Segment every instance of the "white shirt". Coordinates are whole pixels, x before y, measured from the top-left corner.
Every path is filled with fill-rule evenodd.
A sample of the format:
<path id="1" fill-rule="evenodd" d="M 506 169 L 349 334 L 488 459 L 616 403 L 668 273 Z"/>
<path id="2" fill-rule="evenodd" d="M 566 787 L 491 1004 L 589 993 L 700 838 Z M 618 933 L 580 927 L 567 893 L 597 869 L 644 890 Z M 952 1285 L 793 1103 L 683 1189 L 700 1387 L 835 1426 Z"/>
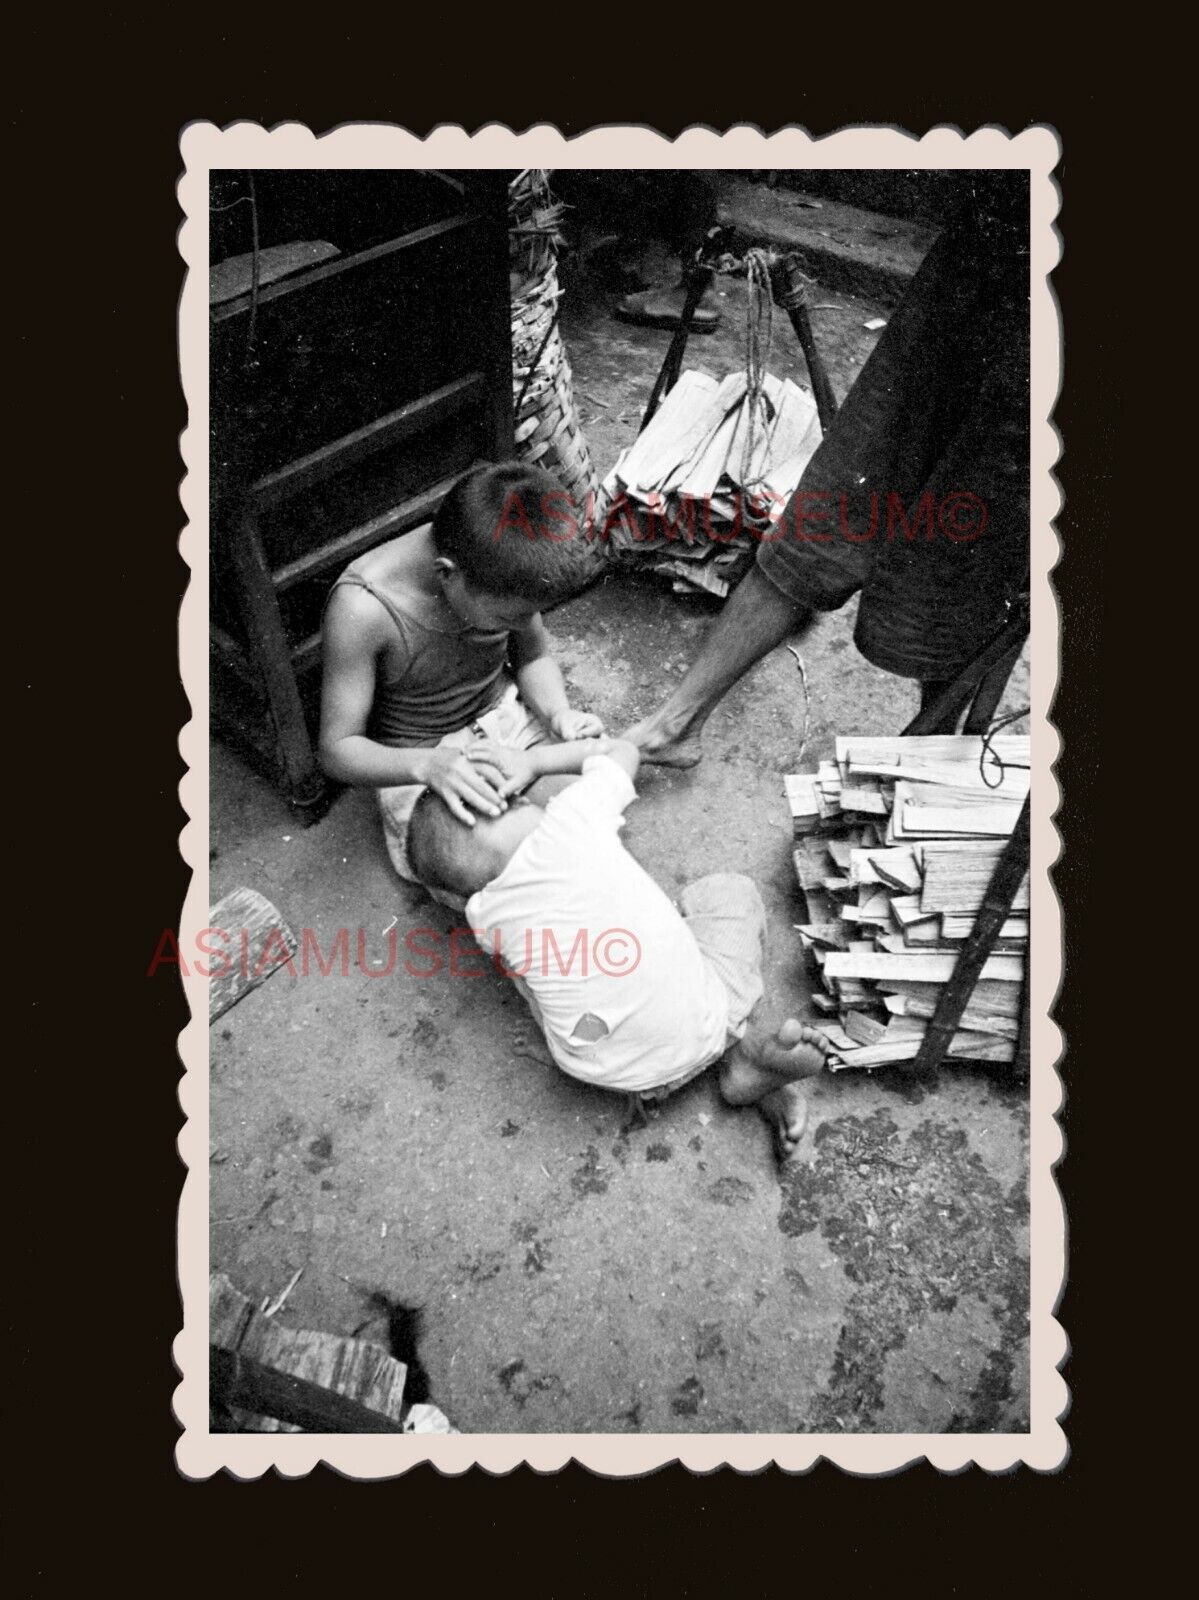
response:
<path id="1" fill-rule="evenodd" d="M 501 964 L 527 997 L 557 1064 L 569 1075 L 618 1091 L 656 1088 L 718 1059 L 727 1046 L 728 995 L 674 904 L 620 843 L 625 809 L 637 794 L 624 770 L 607 756 L 593 756 L 585 761 L 581 779 L 552 798 L 539 825 L 525 838 L 500 874 L 467 901 L 467 918 L 487 957 Z"/>

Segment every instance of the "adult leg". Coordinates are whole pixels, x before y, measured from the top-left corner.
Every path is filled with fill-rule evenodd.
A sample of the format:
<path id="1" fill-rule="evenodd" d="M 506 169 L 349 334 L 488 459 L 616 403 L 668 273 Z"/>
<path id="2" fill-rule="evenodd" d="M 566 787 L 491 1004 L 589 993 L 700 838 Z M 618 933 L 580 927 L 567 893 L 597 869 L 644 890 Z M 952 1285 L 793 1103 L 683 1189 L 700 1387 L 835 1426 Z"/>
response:
<path id="1" fill-rule="evenodd" d="M 615 310 L 621 320 L 657 327 L 677 328 L 682 320 L 689 272 L 710 231 L 720 225 L 721 211 L 713 184 L 697 172 L 661 172 L 657 177 L 656 214 L 651 225 L 668 240 L 680 261 L 680 274 L 676 284 L 651 288 L 624 296 Z M 720 311 L 704 303 L 711 285 L 707 285 L 692 315 L 690 330 L 698 334 L 713 331 L 720 322 Z"/>
<path id="2" fill-rule="evenodd" d="M 812 613 L 786 596 L 755 565 L 733 592 L 683 680 L 657 710 L 623 735 L 639 747 L 644 761 L 681 768 L 695 766 L 702 757 L 701 741 L 703 726 L 720 699 L 749 669 L 782 642 L 811 625 Z"/>

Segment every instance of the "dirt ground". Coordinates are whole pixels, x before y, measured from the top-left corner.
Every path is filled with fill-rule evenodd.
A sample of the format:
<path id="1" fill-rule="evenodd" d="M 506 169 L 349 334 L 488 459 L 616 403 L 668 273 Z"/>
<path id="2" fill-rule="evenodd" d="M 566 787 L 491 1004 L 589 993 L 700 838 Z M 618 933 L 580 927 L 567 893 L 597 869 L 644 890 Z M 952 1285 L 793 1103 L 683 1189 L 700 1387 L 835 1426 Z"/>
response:
<path id="1" fill-rule="evenodd" d="M 780 1173 L 758 1115 L 723 1107 L 710 1073 L 667 1102 L 645 1128 L 622 1131 L 625 1103 L 558 1073 L 517 993 L 495 972 L 474 978 L 450 971 L 451 916 L 392 874 L 369 794 L 345 792 L 319 824 L 304 830 L 269 787 L 219 744 L 212 750 L 212 901 L 243 883 L 264 893 L 327 954 L 339 929 L 349 929 L 350 975 L 274 976 L 214 1025 L 211 1054 L 211 1262 L 251 1295 L 274 1294 L 305 1268 L 281 1315 L 295 1325 L 352 1333 L 370 1316 L 363 1297 L 376 1288 L 424 1307 L 423 1354 L 434 1400 L 463 1432 L 1022 1431 L 1028 1428 L 1027 1098 L 1002 1069 L 948 1067 L 933 1087 L 913 1087 L 896 1072 L 827 1075 L 809 1087 L 810 1123 L 797 1159 Z M 713 870 L 745 871 L 761 886 L 771 926 L 765 1010 L 771 1020 L 806 1014 L 807 981 L 793 924 L 801 919 L 780 775 L 795 768 L 803 702 L 793 657 L 779 649 L 730 693 L 708 727 L 706 760 L 690 774 L 644 769 L 625 841 L 668 890 Z M 573 700 L 620 730 L 654 707 L 698 651 L 715 603 L 614 576 L 547 619 Z M 562 309 L 578 405 L 601 474 L 631 440 L 670 335 L 615 322 L 610 298 L 576 271 Z M 801 643 L 814 703 L 807 762 L 830 752 L 834 732 L 894 733 L 915 711 L 915 687 L 874 670 L 852 647 L 853 606 L 821 620 Z M 815 329 L 842 397 L 877 337 L 862 327 L 883 305 L 821 290 Z M 744 284 L 721 279 L 721 330 L 691 343 L 687 362 L 720 377 L 743 361 Z M 418 979 L 402 969 L 365 974 L 356 960 L 386 969 L 389 925 L 398 937 L 419 928 L 443 956 L 442 970 Z M 806 381 L 790 326 L 779 319 L 770 370 Z M 1027 704 L 1027 664 L 1010 685 L 1005 708 Z"/>

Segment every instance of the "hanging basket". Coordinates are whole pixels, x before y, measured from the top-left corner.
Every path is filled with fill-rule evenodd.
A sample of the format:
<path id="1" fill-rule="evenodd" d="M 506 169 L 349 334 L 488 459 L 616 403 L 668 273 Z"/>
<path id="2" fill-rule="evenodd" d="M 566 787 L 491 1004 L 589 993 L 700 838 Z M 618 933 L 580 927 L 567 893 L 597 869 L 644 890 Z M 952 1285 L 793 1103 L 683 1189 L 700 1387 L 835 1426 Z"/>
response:
<path id="1" fill-rule="evenodd" d="M 574 402 L 571 369 L 556 321 L 560 290 L 556 272 L 557 226 L 562 209 L 552 201 L 544 171 L 528 170 L 510 184 L 510 273 L 516 454 L 552 473 L 582 512 L 599 486 Z"/>

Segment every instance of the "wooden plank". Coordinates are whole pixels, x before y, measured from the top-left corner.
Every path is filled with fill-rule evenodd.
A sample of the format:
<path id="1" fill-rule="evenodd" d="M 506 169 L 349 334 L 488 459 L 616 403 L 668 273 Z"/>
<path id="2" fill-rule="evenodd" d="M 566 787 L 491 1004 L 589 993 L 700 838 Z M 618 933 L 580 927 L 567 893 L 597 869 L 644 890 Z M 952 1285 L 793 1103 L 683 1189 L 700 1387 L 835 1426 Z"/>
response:
<path id="1" fill-rule="evenodd" d="M 851 895 L 856 892 L 856 887 L 848 878 L 834 877 L 828 877 L 822 881 L 821 887 L 829 894 L 835 897 Z"/>
<path id="2" fill-rule="evenodd" d="M 889 953 L 830 953 L 825 969 L 829 976 L 841 979 L 892 979 L 947 983 L 953 974 L 956 957 L 951 953 L 893 955 Z M 1019 984 L 1023 976 L 1024 962 L 1021 956 L 1005 954 L 987 959 L 980 975 L 984 980 Z"/>
<path id="3" fill-rule="evenodd" d="M 855 1010 L 849 1010 L 844 1019 L 844 1030 L 853 1043 L 860 1046 L 878 1045 L 888 1034 L 888 1029 L 883 1023 L 863 1012 Z"/>
<path id="4" fill-rule="evenodd" d="M 994 1034 L 1014 1040 L 1018 1037 L 1019 1022 L 1015 1017 L 979 1008 L 972 1000 L 963 1012 L 959 1026 L 973 1031 Z M 902 1003 L 903 1011 L 896 1014 L 926 1022 L 935 1014 L 936 1000 L 918 999 L 906 996 L 886 995 L 885 1000 L 890 1011 L 892 1001 Z"/>
<path id="5" fill-rule="evenodd" d="M 371 455 L 460 412 L 486 398 L 485 378 L 476 370 L 373 421 L 363 427 L 297 459 L 255 481 L 247 492 L 260 511 L 310 488 Z"/>
<path id="6" fill-rule="evenodd" d="M 854 786 L 845 785 L 840 789 L 839 802 L 842 811 L 885 816 L 891 808 L 880 790 L 860 785 Z"/>
<path id="7" fill-rule="evenodd" d="M 976 769 L 983 751 L 983 739 L 977 735 L 951 734 L 953 735 L 838 736 L 835 740 L 836 760 L 840 763 L 879 761 L 895 764 L 910 760 L 972 764 Z M 1031 748 L 1030 735 L 1000 733 L 991 740 L 991 746 L 1001 759 L 1012 762 L 1029 762 Z"/>
<path id="8" fill-rule="evenodd" d="M 325 545 L 274 570 L 273 579 L 277 592 L 283 592 L 299 582 L 342 567 L 386 540 L 411 530 L 432 519 L 445 495 L 462 474 L 454 473 L 421 493 L 406 499 L 378 516 L 353 528 Z"/>
<path id="9" fill-rule="evenodd" d="M 858 904 L 860 919 L 864 921 L 875 921 L 885 926 L 891 926 L 891 900 L 888 892 L 872 891 L 869 886 L 859 887 L 859 900 Z"/>
<path id="10" fill-rule="evenodd" d="M 909 800 L 892 815 L 898 814 L 900 821 L 895 830 L 895 838 L 958 836 L 1003 838 L 1010 834 L 1019 815 L 1019 804 L 998 803 L 979 807 L 938 806 L 922 805 Z"/>
<path id="11" fill-rule="evenodd" d="M 1002 850 L 1002 844 L 983 841 L 967 844 L 963 841 L 925 843 L 922 849 L 924 880 L 920 894 L 921 906 L 924 911 L 958 914 L 977 913 L 983 902 L 993 872 Z M 1028 875 L 1018 887 L 1012 903 L 1014 912 L 1028 912 L 1030 902 Z"/>
<path id="12" fill-rule="evenodd" d="M 244 649 L 233 637 L 214 623 L 209 623 L 210 658 L 233 673 L 239 683 L 256 696 L 262 696 L 264 684 L 254 670 Z"/>
<path id="13" fill-rule="evenodd" d="M 231 1350 L 238 1349 L 256 1312 L 255 1306 L 246 1295 L 236 1288 L 225 1273 L 215 1273 L 210 1279 L 210 1302 L 209 1309 L 210 1343 Z"/>
<path id="14" fill-rule="evenodd" d="M 346 272 L 412 249 L 431 241 L 477 225 L 481 219 L 473 212 L 464 212 L 456 216 L 426 225 L 366 250 L 338 258 L 304 273 L 301 278 L 287 279 L 262 289 L 258 297 L 258 309 L 274 300 L 293 294 L 306 292 Z M 213 309 L 210 318 L 215 325 L 250 311 L 251 296 L 246 294 Z"/>
<path id="15" fill-rule="evenodd" d="M 853 882 L 861 881 L 851 873 L 851 863 L 856 853 L 848 840 L 836 839 L 828 839 L 827 844 L 827 849 L 840 873 L 844 875 L 848 875 Z"/>
<path id="16" fill-rule="evenodd" d="M 943 938 L 951 940 L 968 938 L 976 923 L 976 914 L 956 915 L 958 914 L 941 914 L 940 921 Z M 1027 942 L 1029 935 L 1029 920 L 1027 914 L 1016 914 L 1005 920 L 998 932 L 997 938 L 1006 940 Z"/>
<path id="17" fill-rule="evenodd" d="M 862 885 L 877 886 L 884 881 L 879 875 L 871 859 L 871 852 L 863 847 L 851 847 L 849 854 L 848 874 L 852 882 Z"/>
<path id="18" fill-rule="evenodd" d="M 926 1038 L 905 1038 L 841 1052 L 829 1060 L 830 1071 L 842 1068 L 873 1068 L 886 1065 L 905 1064 L 917 1059 L 926 1042 Z M 947 1052 L 948 1056 L 987 1062 L 1010 1062 L 1015 1058 L 1016 1046 L 1014 1041 L 984 1034 L 963 1032 L 954 1036 Z"/>
<path id="19" fill-rule="evenodd" d="M 850 784 L 858 784 L 871 777 L 892 783 L 916 784 L 929 791 L 928 799 L 937 791 L 973 798 L 977 801 L 1012 799 L 1018 804 L 1030 787 L 1030 771 L 1024 766 L 1004 767 L 1002 773 L 996 768 L 979 769 L 968 765 L 906 763 L 893 765 L 869 764 L 866 770 L 856 766 L 851 769 Z"/>
<path id="20" fill-rule="evenodd" d="M 902 929 L 911 924 L 934 919 L 937 914 L 923 909 L 918 895 L 892 896 L 890 904 L 895 920 Z"/>
<path id="21" fill-rule="evenodd" d="M 223 1368 L 226 1379 L 248 1378 L 250 1385 L 238 1398 L 223 1393 L 224 1402 L 252 1414 L 238 1420 L 250 1431 L 398 1431 L 403 1417 L 406 1367 L 380 1346 L 365 1340 L 288 1327 L 266 1316 L 221 1272 L 210 1277 L 210 1347 L 231 1358 L 240 1358 L 249 1365 Z M 320 1420 L 346 1424 L 314 1429 L 294 1412 L 293 1401 L 298 1394 L 305 1404 L 320 1407 Z M 389 1425 L 360 1428 L 359 1408 Z M 268 1382 L 257 1369 L 262 1367 L 274 1375 Z M 275 1383 L 287 1377 L 296 1383 Z"/>
<path id="22" fill-rule="evenodd" d="M 285 277 L 341 255 L 336 246 L 326 241 L 304 240 L 266 247 L 257 252 L 258 285 L 260 290 Z M 209 305 L 215 306 L 250 293 L 255 270 L 255 253 L 252 251 L 229 257 L 209 268 Z"/>
<path id="23" fill-rule="evenodd" d="M 892 1015 L 889 1020 L 884 1031 L 886 1043 L 911 1039 L 919 1041 L 923 1037 L 926 1024 L 919 1019 L 905 1015 L 896 1016 Z"/>
<path id="24" fill-rule="evenodd" d="M 232 531 L 228 549 L 237 581 L 235 587 L 248 653 L 265 691 L 276 730 L 276 757 L 292 800 L 301 805 L 317 800 L 323 792 L 325 781 L 316 760 L 290 658 L 290 650 L 283 626 L 278 600 L 262 546 L 257 518 L 249 502 L 245 503 L 239 526 Z"/>
<path id="25" fill-rule="evenodd" d="M 796 925 L 803 939 L 811 944 L 827 949 L 846 950 L 846 938 L 835 923 Z"/>
<path id="26" fill-rule="evenodd" d="M 823 844 L 813 840 L 808 840 L 793 849 L 792 858 L 799 886 L 805 891 L 813 890 L 821 886 L 829 871 L 830 860 Z"/>
<path id="27" fill-rule="evenodd" d="M 870 866 L 876 878 L 903 893 L 918 893 L 922 885 L 922 874 L 911 848 L 898 847 L 893 849 L 875 850 L 863 850 L 860 854 Z"/>
<path id="28" fill-rule="evenodd" d="M 1012 1018 L 1017 1017 L 1019 1008 L 1019 993 L 1010 983 L 982 980 L 976 986 L 970 1004 L 978 1009 Z M 910 1005 L 935 1006 L 939 997 L 941 983 L 924 981 L 897 981 L 888 979 L 878 982 L 881 990 L 903 996 Z"/>
<path id="29" fill-rule="evenodd" d="M 284 1373 L 245 1354 L 210 1345 L 210 1395 L 214 1404 L 251 1413 L 310 1434 L 403 1433 L 403 1424 L 352 1399 L 294 1374 Z"/>
<path id="30" fill-rule="evenodd" d="M 837 1050 L 853 1050 L 856 1042 L 838 1025 L 832 1022 L 815 1024 L 818 1030 L 824 1035 Z"/>

